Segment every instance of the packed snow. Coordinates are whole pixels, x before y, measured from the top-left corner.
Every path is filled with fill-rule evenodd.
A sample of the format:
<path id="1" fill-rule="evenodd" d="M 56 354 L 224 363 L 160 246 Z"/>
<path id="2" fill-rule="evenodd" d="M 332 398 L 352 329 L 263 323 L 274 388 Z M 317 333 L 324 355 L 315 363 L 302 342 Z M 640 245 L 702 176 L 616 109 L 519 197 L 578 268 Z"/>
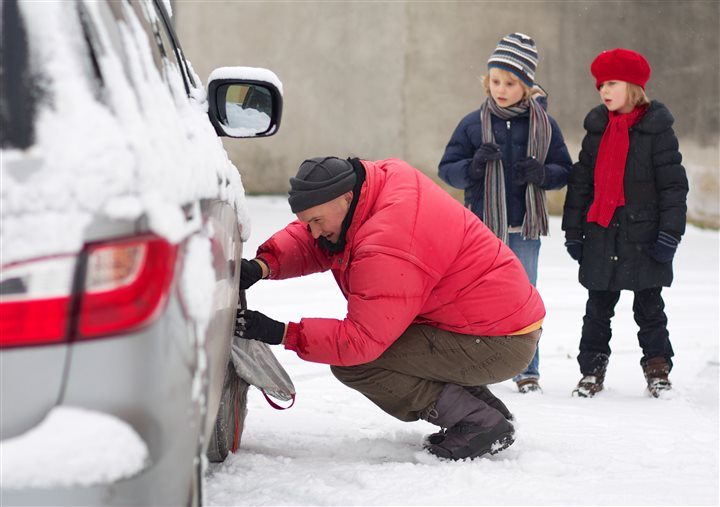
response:
<path id="1" fill-rule="evenodd" d="M 572 398 L 570 392 L 581 377 L 575 360 L 586 293 L 577 281 L 577 264 L 565 253 L 559 217 L 551 217 L 551 237 L 542 240 L 538 285 L 548 311 L 540 344 L 542 394 L 519 394 L 511 380 L 491 387 L 516 416 L 517 441 L 510 448 L 494 456 L 461 462 L 440 461 L 421 450 L 422 437 L 436 428 L 425 422 L 404 423 L 387 415 L 361 395 L 337 382 L 326 365 L 305 362 L 278 346 L 272 348 L 294 380 L 297 391 L 297 404 L 288 411 L 274 411 L 256 388 L 250 390 L 248 416 L 240 450 L 222 464 L 209 465 L 204 492 L 207 505 L 718 505 L 718 480 L 718 309 L 719 305 L 718 232 L 689 227 L 676 255 L 674 287 L 663 290 L 674 352 L 673 393 L 665 399 L 649 398 L 644 392 L 645 383 L 639 363 L 641 355 L 632 314 L 632 293 L 623 292 L 613 323 L 612 355 L 606 379 L 606 390 L 593 399 Z M 286 281 L 261 281 L 248 291 L 248 306 L 281 321 L 296 320 L 303 316 L 343 317 L 346 305 L 331 276 L 327 273 Z M 283 197 L 250 197 L 247 204 L 253 219 L 253 235 L 245 246 L 245 258 L 252 258 L 259 243 L 293 218 Z"/>
<path id="2" fill-rule="evenodd" d="M 11 489 L 85 486 L 114 482 L 138 473 L 148 464 L 148 450 L 146 444 L 129 424 L 110 415 L 77 407 L 60 406 L 52 409 L 40 424 L 24 434 L 0 442 L 0 467 L 2 471 L 2 487 Z"/>
<path id="3" fill-rule="evenodd" d="M 227 103 L 226 105 L 228 116 L 228 124 L 236 127 L 231 127 L 225 126 L 225 130 L 232 130 L 235 135 L 244 136 L 253 136 L 257 133 L 266 131 L 271 123 L 270 117 L 266 114 L 251 108 L 245 109 L 239 104 Z"/>

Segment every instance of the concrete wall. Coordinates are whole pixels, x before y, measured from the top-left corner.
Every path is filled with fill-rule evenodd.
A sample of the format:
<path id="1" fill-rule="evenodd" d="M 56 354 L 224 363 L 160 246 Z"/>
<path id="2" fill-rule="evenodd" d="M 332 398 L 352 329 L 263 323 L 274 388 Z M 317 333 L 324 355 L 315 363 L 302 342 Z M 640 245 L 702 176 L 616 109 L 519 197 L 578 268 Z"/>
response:
<path id="1" fill-rule="evenodd" d="M 583 135 L 582 119 L 599 101 L 588 67 L 600 50 L 626 46 L 645 54 L 654 70 L 646 91 L 669 107 L 676 119 L 675 125 L 691 186 L 689 209 L 693 222 L 720 227 L 720 3 L 716 0 L 655 1 L 351 2 L 204 2 L 183 0 L 174 4 L 175 22 L 188 57 L 203 80 L 214 67 L 229 65 L 268 67 L 276 72 L 284 84 L 285 109 L 280 132 L 269 139 L 224 141 L 250 193 L 286 193 L 289 179 L 304 158 L 322 155 L 357 156 L 369 159 L 401 157 L 433 177 L 449 137 L 461 117 L 479 106 L 485 96 L 480 83 L 489 56 L 500 37 L 516 30 L 533 36 L 541 56 L 536 79 L 549 93 L 549 112 L 559 121 L 574 160 Z M 563 192 L 552 192 L 551 203 L 555 213 L 562 208 Z M 462 195 L 442 184 L 457 196 Z"/>

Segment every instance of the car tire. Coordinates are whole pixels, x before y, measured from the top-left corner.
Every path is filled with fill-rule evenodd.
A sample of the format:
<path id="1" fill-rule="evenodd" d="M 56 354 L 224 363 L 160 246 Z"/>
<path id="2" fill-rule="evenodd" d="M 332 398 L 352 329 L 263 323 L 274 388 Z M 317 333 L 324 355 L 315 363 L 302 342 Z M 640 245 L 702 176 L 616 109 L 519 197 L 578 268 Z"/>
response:
<path id="1" fill-rule="evenodd" d="M 223 462 L 230 451 L 234 452 L 239 448 L 247 410 L 247 396 L 249 385 L 237 375 L 233 363 L 230 361 L 227 368 L 221 400 L 214 428 L 206 454 L 209 461 L 215 463 Z"/>

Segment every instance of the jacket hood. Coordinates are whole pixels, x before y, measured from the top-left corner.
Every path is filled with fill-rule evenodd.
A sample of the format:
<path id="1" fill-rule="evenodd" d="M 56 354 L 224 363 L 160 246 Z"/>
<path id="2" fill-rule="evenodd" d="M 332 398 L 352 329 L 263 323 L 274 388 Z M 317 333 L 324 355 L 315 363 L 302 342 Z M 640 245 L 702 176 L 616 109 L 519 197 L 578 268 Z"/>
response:
<path id="1" fill-rule="evenodd" d="M 548 100 L 546 95 L 539 94 L 533 97 L 536 101 L 543 109 L 543 110 L 547 111 L 548 104 Z"/>
<path id="2" fill-rule="evenodd" d="M 669 110 L 661 103 L 655 100 L 652 100 L 641 120 L 636 124 L 634 128 L 640 131 L 651 134 L 656 134 L 664 131 L 673 126 L 674 119 Z M 591 110 L 587 115 L 584 121 L 584 128 L 590 133 L 603 133 L 608 123 L 608 111 L 606 105 L 600 105 Z"/>

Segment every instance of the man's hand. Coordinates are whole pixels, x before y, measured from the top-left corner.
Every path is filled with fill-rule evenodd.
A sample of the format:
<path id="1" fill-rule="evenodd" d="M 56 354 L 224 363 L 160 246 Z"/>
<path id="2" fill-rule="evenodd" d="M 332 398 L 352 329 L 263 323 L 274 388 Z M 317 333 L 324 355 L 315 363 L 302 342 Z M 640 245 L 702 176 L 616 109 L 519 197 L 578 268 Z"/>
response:
<path id="1" fill-rule="evenodd" d="M 255 259 L 251 260 L 241 259 L 240 287 L 243 291 L 247 289 L 263 278 L 263 269 L 259 262 Z"/>
<path id="2" fill-rule="evenodd" d="M 531 183 L 537 185 L 541 185 L 545 179 L 545 166 L 533 157 L 527 157 L 516 162 L 513 173 L 513 182 L 516 184 Z"/>
<path id="3" fill-rule="evenodd" d="M 476 151 L 474 155 L 467 174 L 473 179 L 478 180 L 484 179 L 485 175 L 486 167 L 487 162 L 491 160 L 498 160 L 502 158 L 502 153 L 499 146 L 493 143 L 483 143 Z"/>
<path id="4" fill-rule="evenodd" d="M 245 339 L 252 339 L 274 345 L 281 344 L 284 338 L 286 327 L 284 323 L 274 320 L 259 312 L 246 309 L 238 309 L 236 315 L 235 336 Z"/>

